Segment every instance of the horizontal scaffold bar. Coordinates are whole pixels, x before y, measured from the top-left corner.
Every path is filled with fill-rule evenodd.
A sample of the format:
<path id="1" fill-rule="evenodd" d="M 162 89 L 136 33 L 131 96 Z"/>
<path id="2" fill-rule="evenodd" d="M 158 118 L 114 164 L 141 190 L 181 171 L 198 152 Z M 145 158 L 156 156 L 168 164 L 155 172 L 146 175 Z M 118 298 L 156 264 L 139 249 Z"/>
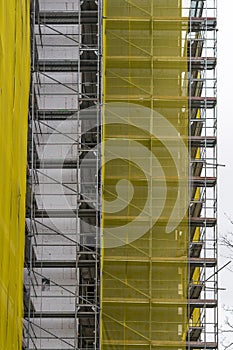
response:
<path id="1" fill-rule="evenodd" d="M 202 70 L 206 69 L 211 70 L 215 68 L 216 64 L 216 58 L 212 57 L 167 57 L 152 57 L 148 56 L 109 56 L 107 69 L 116 68 L 127 68 L 130 62 L 131 69 L 138 68 L 148 68 L 148 64 L 153 60 L 154 69 L 177 69 L 185 71 L 189 65 L 192 70 Z M 81 55 L 80 60 L 70 59 L 39 59 L 39 70 L 45 72 L 55 72 L 64 71 L 68 72 L 73 71 L 77 71 L 79 67 L 81 72 L 93 72 L 97 71 L 98 61 L 95 56 L 95 60 L 92 56 L 90 59 L 82 58 Z"/>
<path id="2" fill-rule="evenodd" d="M 173 349 L 176 350 L 178 346 L 182 348 L 186 347 L 186 350 L 194 350 L 199 349 L 210 350 L 217 349 L 218 345 L 214 342 L 203 342 L 199 341 L 195 342 L 188 342 L 188 341 L 183 343 L 171 342 L 168 344 L 165 340 L 165 342 L 160 341 L 162 342 L 153 342 L 154 349 L 156 349 L 160 350 L 164 348 L 166 350 L 169 345 L 169 349 L 175 348 Z M 120 341 L 116 341 L 112 340 L 114 341 L 103 342 L 103 344 L 113 347 L 118 345 L 127 346 L 125 345 L 136 346 L 140 345 L 144 346 L 148 346 L 152 343 L 148 343 L 143 341 L 126 341 L 124 340 Z M 37 347 L 37 350 L 51 350 L 51 348 L 41 348 Z M 64 348 L 60 348 L 56 347 L 56 350 L 64 350 Z M 73 350 L 73 347 L 69 347 L 71 348 L 66 348 L 72 350 Z M 34 348 L 30 348 L 27 350 L 34 350 Z"/>
<path id="3" fill-rule="evenodd" d="M 37 260 L 33 262 L 32 263 L 32 267 L 35 268 L 56 268 L 54 269 L 63 268 L 77 268 L 75 267 L 82 268 L 90 268 L 96 266 L 94 265 L 100 261 L 98 260 L 94 259 L 80 260 L 76 263 L 76 261 L 68 261 L 70 260 L 65 261 L 57 260 L 58 261 L 52 260 Z"/>
<path id="4" fill-rule="evenodd" d="M 192 186 L 197 187 L 213 187 L 216 185 L 216 181 L 217 181 L 216 177 L 200 177 L 196 176 L 196 177 L 189 178 L 189 182 Z M 148 179 L 144 177 L 140 177 L 140 175 L 136 175 L 134 176 L 130 176 L 130 181 L 134 181 L 134 185 L 146 184 L 148 181 Z M 166 183 L 168 184 L 177 183 L 177 181 L 182 181 L 187 182 L 187 178 L 176 177 L 172 177 L 166 176 Z M 108 185 L 112 183 L 114 184 L 119 180 L 119 176 L 116 176 L 112 175 L 110 176 L 105 176 L 105 181 Z M 153 176 L 149 178 L 154 181 L 156 181 L 156 184 L 163 183 L 164 179 L 163 177 Z"/>
<path id="5" fill-rule="evenodd" d="M 165 56 L 167 57 L 159 56 L 150 56 L 149 54 L 142 56 L 107 56 L 107 69 L 116 68 L 128 68 L 130 63 L 131 69 L 136 68 L 148 68 L 148 64 L 153 60 L 153 69 L 177 69 L 186 71 L 188 67 L 194 70 L 202 70 L 206 69 L 211 70 L 215 68 L 217 61 L 216 57 L 193 57 Z"/>
<path id="6" fill-rule="evenodd" d="M 78 120 L 76 119 L 83 120 L 87 120 L 91 119 L 96 120 L 98 116 L 99 111 L 98 111 L 93 108 L 88 108 L 82 109 L 82 104 L 81 104 L 79 109 L 50 109 L 40 109 L 37 111 L 39 120 L 68 120 L 66 121 L 73 120 Z"/>
<path id="7" fill-rule="evenodd" d="M 46 72 L 78 72 L 80 69 L 80 72 L 97 72 L 98 68 L 98 60 L 96 59 L 91 58 L 90 60 L 80 58 L 80 62 L 79 60 L 71 59 L 39 59 L 38 63 L 39 69 L 39 71 Z"/>
<path id="8" fill-rule="evenodd" d="M 24 313 L 24 318 L 26 318 L 26 319 L 30 317 L 33 318 L 38 318 L 59 319 L 63 319 L 68 318 L 75 319 L 75 312 L 69 311 L 63 311 L 59 312 L 51 311 L 39 311 L 37 312 L 32 312 L 31 315 L 27 313 L 25 315 Z M 77 318 L 86 318 L 95 317 L 95 312 L 88 311 L 84 311 L 82 312 L 77 312 Z"/>
<path id="9" fill-rule="evenodd" d="M 48 11 L 40 11 L 39 16 L 40 17 L 36 16 L 36 24 L 44 24 L 69 25 L 75 25 L 79 24 L 79 14 L 80 16 L 80 24 L 94 24 L 98 22 L 98 12 L 96 11 L 81 11 L 81 14 L 77 11 L 52 11 L 46 10 Z"/>
<path id="10" fill-rule="evenodd" d="M 174 348 L 174 350 L 180 348 L 184 349 L 185 346 L 187 350 L 206 349 L 217 349 L 217 343 L 213 342 L 200 342 L 202 341 L 194 342 L 189 342 L 183 341 L 185 342 L 167 341 L 148 341 L 148 342 L 144 340 L 124 340 L 126 339 L 118 340 L 112 340 L 108 339 L 110 340 L 104 340 L 102 343 L 103 345 L 108 346 L 113 348 L 119 346 L 128 346 L 132 347 L 135 346 L 147 347 L 152 345 L 153 349 L 157 349 L 160 350 L 164 348 L 165 349 L 169 348 L 170 349 Z"/>
<path id="11" fill-rule="evenodd" d="M 152 16 L 145 17 L 136 17 L 118 16 L 104 17 L 104 20 L 108 20 L 108 28 L 116 30 L 117 29 L 128 30 L 130 23 L 131 30 L 143 30 L 151 28 L 151 21 L 156 25 L 156 31 L 162 30 L 187 30 L 196 32 L 204 30 L 211 31 L 215 29 L 217 25 L 217 21 L 216 17 L 171 17 L 162 16 L 164 17 Z"/>
<path id="12" fill-rule="evenodd" d="M 169 257 L 161 258 L 153 258 L 145 257 L 144 259 L 140 257 L 130 257 L 126 258 L 117 256 L 108 256 L 105 260 L 110 262 L 114 262 L 121 261 L 146 263 L 161 264 L 179 264 L 177 265 L 184 264 L 189 264 L 194 267 L 201 267 L 205 266 L 211 268 L 216 266 L 217 262 L 216 258 L 186 258 L 188 257 L 182 258 L 167 258 Z M 78 259 L 77 262 L 74 260 L 36 260 L 32 262 L 33 268 L 66 268 L 85 267 L 90 267 L 95 265 L 99 260 L 95 258 L 91 259 L 82 260 L 84 259 Z"/>
<path id="13" fill-rule="evenodd" d="M 154 105 L 154 108 L 172 108 L 176 107 L 181 108 L 187 108 L 187 104 L 192 108 L 204 108 L 211 109 L 215 107 L 217 102 L 216 97 L 203 97 L 193 96 L 189 97 L 177 96 L 161 96 L 145 94 L 136 95 L 110 95 L 109 93 L 107 103 L 112 102 L 127 101 L 131 103 L 138 103 L 138 101 L 143 102 L 149 102 L 153 101 Z"/>

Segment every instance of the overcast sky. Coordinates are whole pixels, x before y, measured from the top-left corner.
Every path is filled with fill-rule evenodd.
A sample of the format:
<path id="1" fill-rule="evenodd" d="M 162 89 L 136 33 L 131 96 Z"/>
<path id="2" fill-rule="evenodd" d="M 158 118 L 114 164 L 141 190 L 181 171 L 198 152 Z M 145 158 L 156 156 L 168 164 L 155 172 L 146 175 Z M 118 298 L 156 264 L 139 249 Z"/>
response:
<path id="1" fill-rule="evenodd" d="M 233 44 L 232 36 L 233 32 L 231 27 L 233 20 L 233 0 L 218 0 L 218 87 L 218 163 L 227 165 L 225 168 L 219 167 L 218 193 L 219 223 L 219 236 L 231 230 L 233 233 L 233 225 L 231 225 L 224 214 L 225 213 L 233 219 Z M 220 291 L 219 307 L 220 325 L 224 321 L 224 313 L 222 309 L 223 304 L 233 305 L 233 275 L 226 269 L 219 273 L 219 279 L 220 283 L 219 287 L 226 288 L 226 291 Z M 221 255 L 226 255 L 223 249 L 220 246 L 220 257 L 219 266 L 224 265 L 224 259 Z M 233 268 L 233 262 L 230 266 Z M 233 349 L 233 346 L 228 349 Z"/>

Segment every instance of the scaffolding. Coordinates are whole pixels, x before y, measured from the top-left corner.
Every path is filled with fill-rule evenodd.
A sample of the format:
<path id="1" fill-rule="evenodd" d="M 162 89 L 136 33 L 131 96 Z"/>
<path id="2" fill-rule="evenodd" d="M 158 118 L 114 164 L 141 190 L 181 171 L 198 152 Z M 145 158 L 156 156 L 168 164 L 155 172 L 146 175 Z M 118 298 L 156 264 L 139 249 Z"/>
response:
<path id="1" fill-rule="evenodd" d="M 57 349 L 99 349 L 99 308 L 100 250 L 101 180 L 99 171 L 101 164 L 100 149 L 96 146 L 100 143 L 101 95 L 101 2 L 89 0 L 81 1 L 61 1 L 33 0 L 31 11 L 31 31 L 32 73 L 29 117 L 27 203 L 25 264 L 24 299 L 24 349 Z"/>
<path id="2" fill-rule="evenodd" d="M 32 56 L 30 105 L 29 112 L 27 202 L 24 295 L 24 332 L 23 349 L 28 350 L 72 349 L 119 350 L 165 349 L 163 350 L 217 349 L 217 211 L 216 182 L 217 176 L 216 129 L 216 0 L 163 0 L 75 0 L 63 1 L 33 0 L 31 7 L 31 48 Z M 116 199 L 122 193 L 120 204 Z"/>
<path id="3" fill-rule="evenodd" d="M 198 267 L 190 263 L 189 270 L 189 299 L 194 299 L 196 311 L 189 303 L 189 311 L 192 316 L 189 321 L 189 327 L 187 338 L 189 342 L 202 341 L 202 349 L 218 349 L 217 304 L 218 285 L 217 278 L 217 194 L 216 190 L 217 172 L 217 165 L 216 138 L 217 134 L 216 95 L 216 26 L 217 5 L 216 1 L 191 1 L 190 16 L 190 31 L 187 38 L 187 50 L 189 58 L 189 108 L 189 133 L 191 137 L 190 144 L 191 167 L 190 174 L 192 178 L 191 185 L 191 199 L 189 213 L 191 220 L 195 217 L 204 222 L 198 227 L 190 225 L 189 238 L 189 253 L 190 259 L 195 260 L 199 259 L 201 263 Z M 204 64 L 202 68 L 195 67 L 190 57 L 202 57 Z M 195 98 L 199 100 L 197 105 L 192 102 Z M 197 313 L 198 304 L 204 301 Z M 208 65 L 207 61 L 213 61 L 212 65 Z M 197 29 L 196 22 L 200 22 Z M 198 143 L 192 141 L 198 139 Z"/>

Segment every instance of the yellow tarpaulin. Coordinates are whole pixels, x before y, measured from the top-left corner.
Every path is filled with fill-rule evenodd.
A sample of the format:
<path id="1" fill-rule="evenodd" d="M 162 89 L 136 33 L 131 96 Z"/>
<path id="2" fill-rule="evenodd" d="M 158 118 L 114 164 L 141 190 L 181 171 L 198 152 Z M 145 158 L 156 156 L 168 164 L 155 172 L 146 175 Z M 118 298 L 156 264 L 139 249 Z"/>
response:
<path id="1" fill-rule="evenodd" d="M 0 338 L 0 349 L 9 350 L 22 350 L 23 278 L 25 222 L 26 163 L 27 143 L 27 127 L 30 72 L 30 0 L 9 0 L 0 2 L 0 214 Z"/>
<path id="2" fill-rule="evenodd" d="M 130 0 L 105 0 L 104 5 L 104 97 L 103 164 L 104 168 L 103 185 L 103 197 L 104 201 L 101 298 L 101 350 L 147 350 L 151 349 L 182 350 L 186 349 L 188 288 L 188 218 L 189 192 L 188 180 L 189 170 L 188 143 L 188 70 L 187 47 L 185 43 L 188 27 L 188 17 L 180 0 Z"/>

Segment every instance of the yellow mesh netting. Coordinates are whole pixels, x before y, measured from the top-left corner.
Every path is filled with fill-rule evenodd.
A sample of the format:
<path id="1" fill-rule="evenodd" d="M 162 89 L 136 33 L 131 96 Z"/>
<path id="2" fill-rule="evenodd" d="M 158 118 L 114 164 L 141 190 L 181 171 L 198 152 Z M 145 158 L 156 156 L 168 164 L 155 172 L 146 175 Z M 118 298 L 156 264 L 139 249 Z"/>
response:
<path id="1" fill-rule="evenodd" d="M 9 0 L 0 2 L 0 120 L 0 191 L 1 195 L 0 204 L 1 217 L 0 222 L 1 231 L 0 236 L 0 349 L 9 350 L 22 349 L 23 274 L 24 250 L 25 220 L 26 163 L 27 137 L 27 126 L 28 104 L 30 73 L 30 18 L 29 1 Z"/>
<path id="2" fill-rule="evenodd" d="M 184 16 L 182 1 L 174 0 L 167 1 L 163 0 L 106 0 L 104 10 L 104 164 L 103 191 L 104 205 L 103 230 L 101 305 L 101 350 L 122 350 L 171 349 L 182 350 L 186 349 L 186 336 L 188 320 L 187 309 L 188 260 L 188 171 L 189 167 L 188 150 L 188 96 L 187 81 L 188 63 L 184 40 L 187 35 L 188 18 Z"/>

